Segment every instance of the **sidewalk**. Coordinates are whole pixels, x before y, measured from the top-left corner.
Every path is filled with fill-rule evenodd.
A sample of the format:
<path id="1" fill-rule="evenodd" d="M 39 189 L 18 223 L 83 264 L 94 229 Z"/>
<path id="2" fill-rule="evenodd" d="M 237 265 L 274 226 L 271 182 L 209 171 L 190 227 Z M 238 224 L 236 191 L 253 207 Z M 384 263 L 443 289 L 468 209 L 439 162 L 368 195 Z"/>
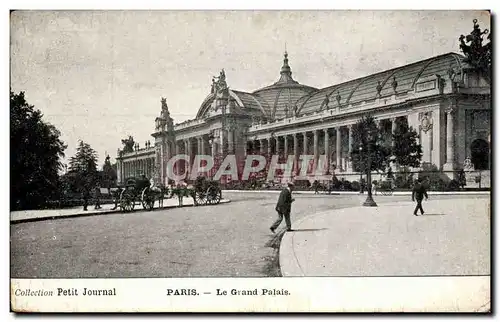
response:
<path id="1" fill-rule="evenodd" d="M 475 195 L 490 195 L 490 191 L 436 191 L 431 191 L 427 193 L 429 196 L 436 195 L 468 195 L 466 196 Z M 282 189 L 278 190 L 273 190 L 223 190 L 223 192 L 230 193 L 280 193 Z M 330 194 L 322 192 L 320 192 L 316 195 L 360 195 L 359 191 L 332 191 Z M 410 191 L 396 191 L 391 194 L 397 196 L 404 195 L 410 195 L 413 193 Z M 294 190 L 293 194 L 315 194 L 315 191 L 300 191 Z M 377 195 L 381 195 L 381 191 L 377 191 Z M 366 191 L 363 195 L 367 195 Z"/>
<path id="2" fill-rule="evenodd" d="M 414 202 L 405 202 L 386 204 L 376 207 L 360 207 L 335 210 L 308 216 L 297 222 L 291 223 L 294 231 L 285 233 L 282 239 L 280 249 L 280 263 L 282 275 L 286 277 L 291 276 L 403 276 L 426 275 L 490 275 L 490 199 L 485 197 L 476 198 L 431 200 L 424 203 L 425 216 L 413 216 Z"/>
<path id="3" fill-rule="evenodd" d="M 14 211 L 10 213 L 10 220 L 11 224 L 16 223 L 54 219 L 58 219 L 72 217 L 78 217 L 100 215 L 116 213 L 121 213 L 120 208 L 113 210 L 114 204 L 103 204 L 99 210 L 94 209 L 94 205 L 90 205 L 87 211 L 83 211 L 82 207 L 76 207 L 61 209 L 32 210 L 18 211 Z M 164 199 L 163 206 L 161 209 L 173 208 L 178 206 L 178 199 L 174 197 L 175 198 Z M 195 204 L 192 198 L 184 198 L 183 203 L 183 207 L 191 207 Z M 142 204 L 136 204 L 134 211 L 144 211 Z M 228 199 L 222 199 L 219 203 L 227 203 L 231 201 Z M 156 201 L 154 211 L 159 210 L 158 204 Z"/>

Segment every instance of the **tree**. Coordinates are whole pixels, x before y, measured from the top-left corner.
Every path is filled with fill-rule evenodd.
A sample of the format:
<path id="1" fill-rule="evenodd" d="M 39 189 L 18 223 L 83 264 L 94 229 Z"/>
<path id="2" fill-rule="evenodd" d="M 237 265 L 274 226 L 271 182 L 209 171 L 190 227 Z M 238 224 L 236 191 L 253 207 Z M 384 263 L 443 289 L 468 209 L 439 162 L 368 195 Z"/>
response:
<path id="1" fill-rule="evenodd" d="M 52 125 L 42 120 L 43 114 L 27 103 L 24 92 L 17 94 L 10 91 L 10 179 L 10 200 L 12 209 L 29 209 L 42 207 L 51 199 L 57 198 L 60 185 L 58 173 L 62 168 L 61 160 L 64 156 L 65 145 L 60 139 L 60 132 Z"/>
<path id="2" fill-rule="evenodd" d="M 371 171 L 380 171 L 385 172 L 386 167 L 389 165 L 389 158 L 391 154 L 391 148 L 386 145 L 383 139 L 381 130 L 377 126 L 373 117 L 371 116 L 365 116 L 353 126 L 353 146 L 351 156 L 354 170 L 367 173 L 368 171 L 368 158 L 371 158 Z"/>
<path id="3" fill-rule="evenodd" d="M 124 147 L 123 148 L 122 152 L 125 153 L 133 152 L 134 150 L 135 142 L 133 137 L 129 135 L 127 139 L 123 139 L 121 140 Z"/>
<path id="4" fill-rule="evenodd" d="M 101 185 L 104 187 L 108 188 L 108 189 L 114 186 L 115 186 L 116 182 L 117 176 L 116 170 L 111 163 L 109 155 L 108 155 L 103 166 L 101 178 Z"/>
<path id="5" fill-rule="evenodd" d="M 97 153 L 90 147 L 91 146 L 80 139 L 76 154 L 70 160 L 69 171 L 72 175 L 70 176 L 75 180 L 73 184 L 79 192 L 90 192 L 93 186 L 97 183 L 98 179 L 97 164 Z"/>
<path id="6" fill-rule="evenodd" d="M 419 167 L 421 162 L 422 156 L 422 148 L 418 141 L 418 136 L 417 132 L 413 128 L 409 126 L 407 120 L 403 118 L 404 119 L 399 119 L 396 125 L 396 129 L 393 135 L 394 146 L 393 153 L 395 158 L 395 162 L 399 165 L 405 167 Z"/>

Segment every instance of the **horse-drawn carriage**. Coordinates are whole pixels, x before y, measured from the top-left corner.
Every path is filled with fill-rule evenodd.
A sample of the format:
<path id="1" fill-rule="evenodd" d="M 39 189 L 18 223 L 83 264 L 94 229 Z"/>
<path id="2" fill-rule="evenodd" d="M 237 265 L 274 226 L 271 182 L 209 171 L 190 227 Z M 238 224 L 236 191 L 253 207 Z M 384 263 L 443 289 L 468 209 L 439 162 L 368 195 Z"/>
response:
<path id="1" fill-rule="evenodd" d="M 315 193 L 324 193 L 331 194 L 331 193 L 334 189 L 334 182 L 331 180 L 315 180 L 311 186 L 311 189 L 313 189 Z"/>
<path id="2" fill-rule="evenodd" d="M 161 203 L 164 197 L 168 197 L 168 194 L 165 188 L 152 186 L 149 180 L 144 177 L 139 177 L 137 178 L 128 178 L 122 188 L 119 198 L 119 205 L 122 211 L 129 212 L 134 210 L 136 204 L 142 204 L 143 208 L 149 211 L 154 208 L 154 204 L 157 200 Z"/>
<path id="3" fill-rule="evenodd" d="M 195 181 L 191 192 L 195 205 L 219 204 L 222 198 L 222 191 L 218 182 L 216 181 L 209 180 L 205 177 L 198 177 Z"/>

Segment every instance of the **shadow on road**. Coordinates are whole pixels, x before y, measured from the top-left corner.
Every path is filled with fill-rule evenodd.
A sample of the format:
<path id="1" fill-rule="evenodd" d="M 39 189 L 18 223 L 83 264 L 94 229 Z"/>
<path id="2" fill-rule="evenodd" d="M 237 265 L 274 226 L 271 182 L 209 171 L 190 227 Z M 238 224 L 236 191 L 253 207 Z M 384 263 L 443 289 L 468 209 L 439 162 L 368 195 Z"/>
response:
<path id="1" fill-rule="evenodd" d="M 420 216 L 444 216 L 448 214 L 440 213 L 426 213 L 423 215 Z"/>
<path id="2" fill-rule="evenodd" d="M 317 231 L 328 230 L 328 228 L 317 228 L 315 229 L 293 229 L 293 232 L 308 232 Z"/>

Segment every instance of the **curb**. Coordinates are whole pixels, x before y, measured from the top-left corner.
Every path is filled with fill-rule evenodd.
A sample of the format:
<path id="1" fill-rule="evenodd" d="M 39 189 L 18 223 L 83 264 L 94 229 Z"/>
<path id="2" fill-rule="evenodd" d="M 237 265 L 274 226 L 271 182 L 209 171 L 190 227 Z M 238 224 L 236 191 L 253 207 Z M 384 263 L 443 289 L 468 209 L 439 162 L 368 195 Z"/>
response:
<path id="1" fill-rule="evenodd" d="M 492 191 L 453 191 L 447 192 L 435 191 L 431 191 L 427 193 L 430 195 L 490 195 Z M 321 193 L 315 194 L 314 191 L 294 191 L 293 194 L 309 194 L 321 196 L 336 195 L 366 195 L 366 193 L 361 194 L 356 191 L 347 191 L 343 192 L 339 191 L 333 192 L 329 194 L 327 193 Z M 223 190 L 224 192 L 229 193 L 280 193 L 282 190 Z M 392 195 L 394 196 L 407 195 L 412 195 L 412 191 L 395 191 Z M 373 196 L 385 196 L 379 193 Z M 386 196 L 391 196 L 390 194 Z"/>
<path id="2" fill-rule="evenodd" d="M 27 218 L 11 220 L 9 224 L 15 224 L 31 222 L 35 222 L 47 220 L 52 220 L 72 218 L 81 217 L 88 217 L 101 215 L 112 214 L 128 214 L 140 211 L 147 211 L 143 209 L 135 209 L 130 212 L 123 212 L 120 210 L 108 210 L 97 212 L 92 212 L 73 214 L 57 216 L 36 217 L 32 218 Z M 165 206 L 161 208 L 156 208 L 147 212 L 152 212 L 162 210 L 174 208 L 178 208 L 195 207 L 194 203 L 189 205 L 177 206 Z M 232 201 L 229 199 L 223 199 L 219 202 L 222 204 L 230 203 Z M 203 205 L 206 206 L 216 206 L 214 205 Z"/>

